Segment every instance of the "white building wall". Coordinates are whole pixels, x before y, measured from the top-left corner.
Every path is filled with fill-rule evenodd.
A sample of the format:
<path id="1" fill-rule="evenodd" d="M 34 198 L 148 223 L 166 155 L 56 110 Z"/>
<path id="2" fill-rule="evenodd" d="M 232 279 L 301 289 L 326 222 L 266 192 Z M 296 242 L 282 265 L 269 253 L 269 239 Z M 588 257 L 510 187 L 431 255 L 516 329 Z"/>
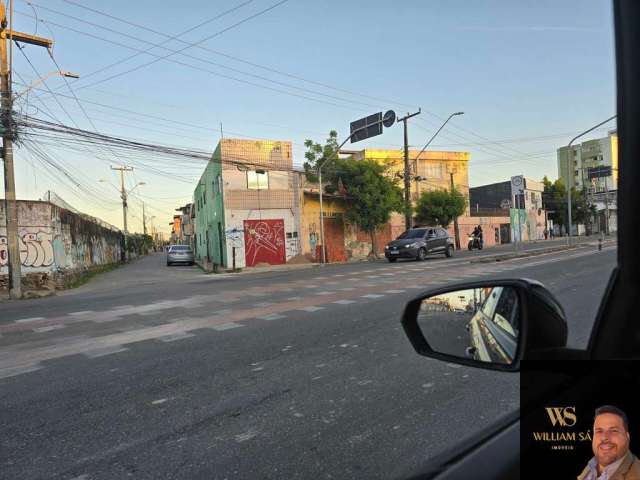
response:
<path id="1" fill-rule="evenodd" d="M 285 233 L 286 261 L 288 261 L 295 256 L 301 254 L 300 233 L 296 229 L 296 223 L 293 211 L 290 209 L 234 210 L 226 209 L 225 215 L 227 258 L 228 263 L 227 268 L 232 268 L 232 263 L 233 247 L 235 247 L 236 257 L 236 268 L 244 268 L 246 265 L 245 258 L 244 227 L 244 220 L 257 220 L 259 219 L 270 220 L 282 219 L 284 221 Z"/>

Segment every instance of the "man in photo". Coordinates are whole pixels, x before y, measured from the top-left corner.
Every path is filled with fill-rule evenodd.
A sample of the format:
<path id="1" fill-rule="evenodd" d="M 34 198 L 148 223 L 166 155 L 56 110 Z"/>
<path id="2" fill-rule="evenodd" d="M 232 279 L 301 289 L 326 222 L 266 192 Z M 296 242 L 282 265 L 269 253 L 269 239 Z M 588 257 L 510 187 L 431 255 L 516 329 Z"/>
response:
<path id="1" fill-rule="evenodd" d="M 620 409 L 614 406 L 607 405 L 596 408 L 593 428 L 592 447 L 594 455 L 578 478 L 578 480 L 640 480 L 640 460 L 633 454 L 629 450 L 630 437 L 628 429 L 628 420 L 626 414 Z"/>

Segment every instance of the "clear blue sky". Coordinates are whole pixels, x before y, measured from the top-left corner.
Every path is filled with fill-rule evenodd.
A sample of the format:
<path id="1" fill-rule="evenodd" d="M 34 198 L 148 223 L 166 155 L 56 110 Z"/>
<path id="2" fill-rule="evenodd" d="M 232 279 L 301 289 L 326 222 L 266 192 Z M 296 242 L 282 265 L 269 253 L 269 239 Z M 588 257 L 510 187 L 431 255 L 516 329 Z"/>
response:
<path id="1" fill-rule="evenodd" d="M 470 151 L 470 185 L 481 185 L 521 174 L 537 179 L 557 176 L 555 150 L 577 133 L 615 113 L 615 69 L 611 4 L 603 0 L 517 2 L 509 1 L 330 1 L 290 0 L 200 44 L 210 50 L 190 47 L 181 52 L 204 60 L 176 55 L 96 85 L 90 84 L 156 59 L 146 53 L 94 74 L 90 74 L 137 53 L 125 46 L 143 50 L 168 39 L 155 33 L 84 9 L 80 5 L 174 36 L 237 6 L 242 7 L 179 37 L 186 42 L 196 43 L 279 2 L 260 0 L 158 2 L 154 1 L 15 0 L 15 30 L 55 37 L 54 56 L 61 68 L 80 74 L 81 79 L 68 81 L 99 132 L 212 152 L 219 138 L 221 121 L 226 135 L 287 140 L 294 142 L 294 163 L 302 164 L 305 138 L 322 141 L 330 129 L 337 129 L 341 139 L 348 131 L 349 122 L 363 115 L 392 107 L 399 115 L 421 106 L 424 114 L 411 121 L 409 144 L 420 149 L 449 113 L 463 109 L 465 116 L 454 118 L 432 144 L 433 149 Z M 97 180 L 102 177 L 119 186 L 119 179 L 108 167 L 117 161 L 109 151 L 92 148 L 82 154 L 48 144 L 45 149 L 80 181 L 90 193 L 79 191 L 65 178 L 50 178 L 40 160 L 21 147 L 16 155 L 18 197 L 37 198 L 50 188 L 76 207 L 121 227 L 121 212 L 117 190 Z M 135 158 L 119 160 L 139 167 L 128 177 L 129 187 L 139 180 L 148 183 L 137 190 L 148 203 L 155 225 L 166 230 L 174 208 L 189 201 L 204 164 L 172 165 L 138 153 Z M 59 96 L 57 104 L 40 85 L 21 109 L 46 120 L 50 114 L 71 126 L 70 115 L 80 128 L 94 129 L 74 99 Z M 401 148 L 402 132 L 399 124 L 376 138 L 353 146 L 359 148 Z M 29 45 L 23 50 L 41 76 L 56 68 L 44 49 Z M 19 51 L 14 49 L 14 82 L 32 82 L 38 76 Z M 142 230 L 140 202 L 131 200 L 130 230 Z M 213 51 L 332 87 L 328 88 L 231 59 Z M 46 84 L 61 95 L 71 96 L 63 79 L 52 77 Z M 172 39 L 162 45 L 175 51 L 188 46 Z M 150 52 L 161 56 L 171 53 L 160 46 Z M 268 87 L 264 88 L 223 77 L 219 74 Z M 167 61 L 185 62 L 212 73 Z M 605 127 L 587 139 L 607 135 Z M 163 172 L 164 176 L 142 166 L 139 161 Z M 263 76 L 280 84 L 249 76 Z M 284 94 L 271 88 L 310 98 Z M 15 84 L 16 93 L 25 87 Z"/>

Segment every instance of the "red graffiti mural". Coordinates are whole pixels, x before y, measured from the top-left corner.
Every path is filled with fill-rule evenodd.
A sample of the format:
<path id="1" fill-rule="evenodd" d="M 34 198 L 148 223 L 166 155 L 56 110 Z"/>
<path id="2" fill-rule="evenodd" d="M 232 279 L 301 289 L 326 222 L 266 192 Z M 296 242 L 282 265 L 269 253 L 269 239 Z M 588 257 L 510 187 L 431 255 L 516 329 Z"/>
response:
<path id="1" fill-rule="evenodd" d="M 253 266 L 259 263 L 278 264 L 285 263 L 286 260 L 284 222 L 282 219 L 271 219 L 269 220 L 244 220 L 245 259 L 247 268 Z"/>

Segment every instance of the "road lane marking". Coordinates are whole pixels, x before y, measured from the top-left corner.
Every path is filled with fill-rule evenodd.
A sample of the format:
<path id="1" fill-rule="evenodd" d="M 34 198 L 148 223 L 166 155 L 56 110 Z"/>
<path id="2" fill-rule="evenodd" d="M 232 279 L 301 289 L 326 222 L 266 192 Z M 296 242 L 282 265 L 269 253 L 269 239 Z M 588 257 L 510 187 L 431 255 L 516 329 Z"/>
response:
<path id="1" fill-rule="evenodd" d="M 36 365 L 23 365 L 5 368 L 0 368 L 0 379 L 8 378 L 26 373 L 33 372 L 42 369 L 43 367 L 39 365 L 35 364 Z"/>
<path id="2" fill-rule="evenodd" d="M 348 300 L 344 299 L 346 300 L 340 300 L 332 302 L 333 303 L 335 304 L 346 305 L 350 304 L 357 303 L 356 301 L 352 300 Z"/>
<path id="3" fill-rule="evenodd" d="M 272 314 L 260 317 L 259 316 L 260 319 L 268 321 L 277 320 L 277 319 L 286 318 L 286 316 L 285 315 L 277 314 Z"/>
<path id="4" fill-rule="evenodd" d="M 235 328 L 243 327 L 244 325 L 238 323 L 232 322 L 229 322 L 221 324 L 217 325 L 214 325 L 207 328 L 215 329 L 213 330 L 222 331 L 227 330 Z"/>
<path id="5" fill-rule="evenodd" d="M 66 328 L 64 324 L 55 324 L 57 325 L 53 325 L 42 327 L 34 328 L 33 331 L 39 333 Z"/>
<path id="6" fill-rule="evenodd" d="M 380 294 L 365 294 L 367 295 L 362 295 L 361 298 L 368 298 L 372 299 L 384 297 L 384 295 Z"/>
<path id="7" fill-rule="evenodd" d="M 327 291 L 323 291 L 321 292 L 315 292 L 314 295 L 331 295 L 335 294 L 335 292 Z"/>
<path id="8" fill-rule="evenodd" d="M 297 310 L 301 310 L 307 312 L 314 312 L 325 309 L 323 308 L 325 307 L 310 306 L 306 307 L 305 307 L 297 309 Z"/>
<path id="9" fill-rule="evenodd" d="M 383 293 L 388 293 L 395 294 L 404 293 L 407 291 L 405 290 L 387 290 Z"/>
<path id="10" fill-rule="evenodd" d="M 32 322 L 36 321 L 45 320 L 45 317 L 32 317 L 30 318 L 26 318 L 15 320 L 15 323 L 23 323 Z"/>
<path id="11" fill-rule="evenodd" d="M 195 336 L 195 334 L 186 332 L 177 332 L 177 333 L 159 337 L 157 339 L 163 342 L 171 342 L 180 340 L 193 337 Z"/>
<path id="12" fill-rule="evenodd" d="M 81 353 L 86 356 L 93 359 L 118 353 L 128 350 L 127 348 L 119 346 L 111 346 L 107 347 L 103 347 L 89 350 Z"/>

